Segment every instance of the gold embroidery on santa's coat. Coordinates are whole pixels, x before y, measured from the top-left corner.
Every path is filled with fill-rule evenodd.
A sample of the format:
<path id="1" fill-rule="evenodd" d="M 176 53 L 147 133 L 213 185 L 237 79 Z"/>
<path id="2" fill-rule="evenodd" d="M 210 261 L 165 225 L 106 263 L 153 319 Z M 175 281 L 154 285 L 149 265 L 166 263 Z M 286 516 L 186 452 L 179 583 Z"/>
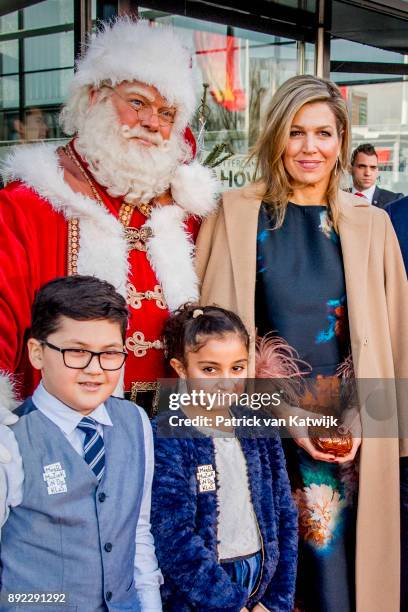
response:
<path id="1" fill-rule="evenodd" d="M 135 331 L 126 341 L 126 348 L 130 351 L 134 353 L 135 357 L 144 357 L 149 349 L 154 349 L 159 350 L 164 348 L 163 342 L 158 339 L 151 341 L 146 340 L 143 332 L 139 331 Z"/>
<path id="2" fill-rule="evenodd" d="M 161 286 L 158 284 L 154 286 L 153 290 L 148 290 L 144 292 L 138 291 L 134 285 L 128 282 L 127 287 L 127 304 L 131 307 L 137 310 L 141 308 L 143 299 L 150 300 L 154 300 L 158 308 L 165 310 L 167 307 L 162 290 Z"/>

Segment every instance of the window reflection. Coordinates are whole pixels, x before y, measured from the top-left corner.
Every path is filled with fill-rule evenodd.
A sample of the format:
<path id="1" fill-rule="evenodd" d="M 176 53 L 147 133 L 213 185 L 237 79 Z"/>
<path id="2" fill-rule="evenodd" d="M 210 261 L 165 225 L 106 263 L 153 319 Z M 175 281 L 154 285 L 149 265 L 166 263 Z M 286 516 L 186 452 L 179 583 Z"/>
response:
<path id="1" fill-rule="evenodd" d="M 2 144 L 32 141 L 63 137 L 57 119 L 60 107 L 67 93 L 68 86 L 73 74 L 74 52 L 73 23 L 73 0 L 47 0 L 0 17 L 0 140 Z M 0 151 L 1 158 L 6 152 L 4 146 Z M 21 31 L 25 32 L 23 37 L 16 35 Z M 41 28 L 40 35 L 35 31 Z"/>
<path id="2" fill-rule="evenodd" d="M 380 173 L 379 182 L 380 186 L 395 192 L 408 193 L 408 176 L 407 172 L 408 152 L 408 76 L 404 75 L 408 66 L 408 55 L 392 52 L 345 40 L 334 40 L 331 47 L 332 69 L 331 78 L 341 86 L 343 95 L 347 101 L 352 121 L 352 140 L 353 148 L 363 143 L 373 143 L 378 155 Z M 359 72 L 360 62 L 376 62 L 378 66 L 384 65 L 383 72 L 371 73 Z M 351 68 L 354 72 L 345 72 Z"/>

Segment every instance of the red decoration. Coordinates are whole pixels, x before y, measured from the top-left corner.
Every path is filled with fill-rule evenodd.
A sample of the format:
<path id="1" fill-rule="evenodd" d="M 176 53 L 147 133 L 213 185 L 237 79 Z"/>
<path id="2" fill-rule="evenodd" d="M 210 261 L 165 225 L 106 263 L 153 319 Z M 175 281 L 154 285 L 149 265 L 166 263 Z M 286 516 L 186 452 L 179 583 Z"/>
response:
<path id="1" fill-rule="evenodd" d="M 202 71 L 204 81 L 209 83 L 209 90 L 215 102 L 230 111 L 244 111 L 247 104 L 246 94 L 241 85 L 240 54 L 240 40 L 236 37 L 204 32 L 196 32 L 194 36 L 198 63 Z"/>
<path id="2" fill-rule="evenodd" d="M 194 159 L 196 155 L 196 140 L 194 136 L 192 131 L 188 125 L 184 133 L 184 138 L 185 142 L 189 144 L 191 148 L 193 157 Z"/>

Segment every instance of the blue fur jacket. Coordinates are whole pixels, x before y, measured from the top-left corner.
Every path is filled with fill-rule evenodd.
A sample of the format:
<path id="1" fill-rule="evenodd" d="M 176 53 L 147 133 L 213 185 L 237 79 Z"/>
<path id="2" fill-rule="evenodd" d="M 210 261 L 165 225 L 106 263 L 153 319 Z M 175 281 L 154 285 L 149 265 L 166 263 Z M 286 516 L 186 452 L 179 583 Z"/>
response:
<path id="1" fill-rule="evenodd" d="M 258 601 L 269 610 L 275 612 L 291 612 L 293 605 L 297 559 L 297 513 L 292 499 L 280 437 L 266 438 L 238 438 L 245 457 L 252 501 L 262 538 L 263 561 L 261 575 L 252 594 L 234 583 L 218 562 L 217 551 L 217 491 L 199 492 L 197 477 L 198 466 L 211 465 L 215 471 L 214 444 L 210 437 L 183 438 L 161 437 L 157 431 L 157 422 L 153 422 L 155 441 L 155 469 L 152 494 L 152 531 L 154 536 L 157 556 L 164 578 L 162 589 L 163 610 L 170 612 L 187 612 L 193 610 L 199 612 L 239 612 L 245 605 L 250 611 Z"/>

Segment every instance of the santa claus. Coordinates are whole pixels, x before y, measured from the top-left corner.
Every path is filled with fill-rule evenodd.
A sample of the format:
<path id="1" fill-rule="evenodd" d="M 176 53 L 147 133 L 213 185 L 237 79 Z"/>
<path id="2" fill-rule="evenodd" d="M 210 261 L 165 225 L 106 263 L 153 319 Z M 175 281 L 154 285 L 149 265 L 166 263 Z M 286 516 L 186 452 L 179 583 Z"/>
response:
<path id="1" fill-rule="evenodd" d="M 6 171 L 11 181 L 0 194 L 0 407 L 11 409 L 18 399 L 29 395 L 38 381 L 28 362 L 25 349 L 25 334 L 30 325 L 30 308 L 37 289 L 52 278 L 69 274 L 89 274 L 107 280 L 126 296 L 131 314 L 126 346 L 129 355 L 124 376 L 124 390 L 140 403 L 154 404 L 157 378 L 164 376 L 161 336 L 162 326 L 169 313 L 183 303 L 198 298 L 198 286 L 193 264 L 193 240 L 198 228 L 197 219 L 210 213 L 215 207 L 215 184 L 210 172 L 193 160 L 192 139 L 188 124 L 195 110 L 197 85 L 194 81 L 190 55 L 170 28 L 122 19 L 98 32 L 78 62 L 69 97 L 61 115 L 62 127 L 73 138 L 66 146 L 59 148 L 46 144 L 17 147 L 7 162 Z"/>

